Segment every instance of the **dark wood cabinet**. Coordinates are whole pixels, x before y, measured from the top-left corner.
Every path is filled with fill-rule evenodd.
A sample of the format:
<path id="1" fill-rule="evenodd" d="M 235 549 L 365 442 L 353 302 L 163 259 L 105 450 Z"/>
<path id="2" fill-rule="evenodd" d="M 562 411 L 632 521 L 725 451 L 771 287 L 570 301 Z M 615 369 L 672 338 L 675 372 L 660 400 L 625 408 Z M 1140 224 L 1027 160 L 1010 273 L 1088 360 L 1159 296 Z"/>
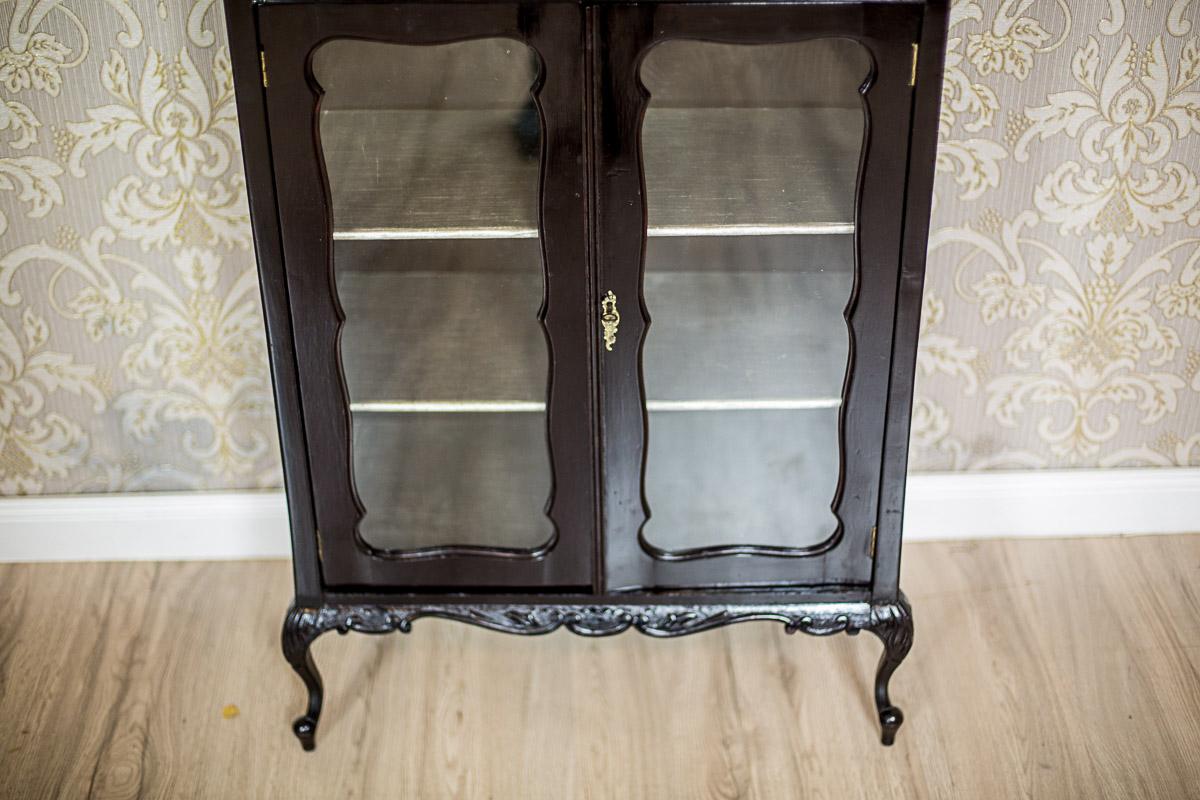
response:
<path id="1" fill-rule="evenodd" d="M 292 524 L 296 598 L 283 626 L 283 652 L 309 688 L 309 706 L 294 728 L 306 748 L 313 748 L 323 689 L 308 648 L 324 631 L 408 632 L 416 618 L 436 615 L 506 632 L 681 635 L 749 619 L 781 621 L 789 633 L 875 632 L 885 644 L 874 692 L 887 745 L 903 719 L 888 697 L 888 680 L 912 644 L 912 614 L 898 586 L 907 439 L 931 191 L 947 4 L 935 2 L 355 2 L 327 0 L 225 0 Z"/>

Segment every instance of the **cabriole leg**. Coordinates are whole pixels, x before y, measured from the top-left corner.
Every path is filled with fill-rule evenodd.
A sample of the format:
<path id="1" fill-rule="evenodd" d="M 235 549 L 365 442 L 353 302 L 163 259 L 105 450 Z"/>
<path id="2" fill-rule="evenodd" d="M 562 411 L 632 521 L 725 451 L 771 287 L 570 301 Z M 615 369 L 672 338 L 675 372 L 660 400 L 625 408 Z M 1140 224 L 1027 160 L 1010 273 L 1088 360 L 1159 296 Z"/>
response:
<path id="1" fill-rule="evenodd" d="M 312 751 L 315 747 L 315 735 L 323 700 L 323 682 L 310 652 L 311 644 L 323 631 L 318 622 L 320 617 L 318 609 L 293 607 L 289 611 L 284 621 L 281 640 L 284 656 L 304 682 L 308 694 L 307 711 L 293 722 L 293 730 L 305 751 Z"/>
<path id="2" fill-rule="evenodd" d="M 901 593 L 896 603 L 877 606 L 872 610 L 872 632 L 881 639 L 884 649 L 878 665 L 875 686 L 875 700 L 880 720 L 882 745 L 889 746 L 894 743 L 896 733 L 904 719 L 901 709 L 890 702 L 888 688 L 891 676 L 900 665 L 911 648 L 913 636 L 912 611 L 907 601 Z"/>

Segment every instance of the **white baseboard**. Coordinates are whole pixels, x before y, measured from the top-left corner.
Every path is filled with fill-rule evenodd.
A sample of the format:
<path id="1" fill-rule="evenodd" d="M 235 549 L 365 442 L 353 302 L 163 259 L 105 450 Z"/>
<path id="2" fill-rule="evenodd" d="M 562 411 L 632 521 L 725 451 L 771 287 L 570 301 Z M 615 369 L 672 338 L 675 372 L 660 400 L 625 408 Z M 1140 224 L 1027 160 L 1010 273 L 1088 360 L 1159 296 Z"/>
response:
<path id="1" fill-rule="evenodd" d="M 1200 468 L 1131 469 L 918 474 L 909 477 L 904 536 L 910 540 L 995 538 L 1200 532 Z M 286 508 L 282 492 L 200 492 L 0 498 L 0 561 L 237 559 L 288 557 L 290 553 Z"/>
<path id="2" fill-rule="evenodd" d="M 284 495 L 280 491 L 248 492 L 213 492 L 110 494 L 8 498 L 0 499 L 0 561 L 117 560 L 191 560 L 289 557 L 291 551 Z"/>
<path id="3" fill-rule="evenodd" d="M 1200 532 L 1200 468 L 1130 468 L 1120 469 L 1038 470 L 1003 472 L 913 474 L 909 477 L 904 525 L 906 540 L 1085 536 Z"/>

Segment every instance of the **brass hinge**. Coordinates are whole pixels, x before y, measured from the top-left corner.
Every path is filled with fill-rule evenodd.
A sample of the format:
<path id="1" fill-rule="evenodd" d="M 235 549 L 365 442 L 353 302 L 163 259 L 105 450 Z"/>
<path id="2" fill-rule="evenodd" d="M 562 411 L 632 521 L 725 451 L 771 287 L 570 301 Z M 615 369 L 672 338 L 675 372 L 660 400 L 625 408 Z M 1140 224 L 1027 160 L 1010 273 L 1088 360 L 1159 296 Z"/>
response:
<path id="1" fill-rule="evenodd" d="M 323 563 L 324 561 L 323 548 L 323 544 L 320 530 L 319 528 L 315 530 L 316 541 L 319 561 Z"/>
<path id="2" fill-rule="evenodd" d="M 910 80 L 909 87 L 914 87 L 917 80 L 917 71 L 919 48 L 919 43 L 912 43 L 912 56 Z"/>
<path id="3" fill-rule="evenodd" d="M 877 526 L 873 526 L 871 530 L 871 535 L 869 549 L 869 554 L 872 559 L 875 557 L 877 532 Z"/>
<path id="4" fill-rule="evenodd" d="M 264 88 L 269 87 L 265 52 L 260 50 L 260 62 L 262 78 L 262 84 Z"/>

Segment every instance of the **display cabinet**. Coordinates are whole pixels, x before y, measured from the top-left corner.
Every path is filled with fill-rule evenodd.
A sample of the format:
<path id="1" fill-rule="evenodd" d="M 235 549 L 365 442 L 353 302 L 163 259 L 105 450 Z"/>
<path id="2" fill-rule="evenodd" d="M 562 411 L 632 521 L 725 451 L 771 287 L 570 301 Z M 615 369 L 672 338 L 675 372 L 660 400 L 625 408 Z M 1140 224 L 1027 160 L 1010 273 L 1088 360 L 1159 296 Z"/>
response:
<path id="1" fill-rule="evenodd" d="M 742 621 L 777 621 L 790 633 L 874 632 L 885 644 L 874 688 L 885 744 L 891 744 L 903 717 L 889 699 L 888 682 L 912 643 L 912 616 L 898 583 L 908 432 L 940 94 L 947 2 L 361 2 L 325 0 L 225 0 L 279 422 L 293 540 L 296 595 L 283 627 L 283 651 L 308 689 L 308 707 L 294 729 L 311 750 L 324 692 L 309 646 L 324 631 L 407 632 L 420 617 L 443 617 L 506 632 L 681 635 Z"/>

